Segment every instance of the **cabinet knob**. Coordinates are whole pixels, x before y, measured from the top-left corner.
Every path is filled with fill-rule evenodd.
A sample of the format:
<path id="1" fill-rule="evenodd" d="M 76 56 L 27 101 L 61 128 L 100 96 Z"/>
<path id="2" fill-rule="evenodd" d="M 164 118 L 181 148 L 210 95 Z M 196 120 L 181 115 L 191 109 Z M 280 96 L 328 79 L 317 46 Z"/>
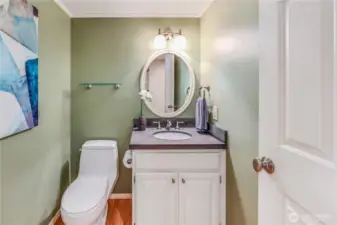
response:
<path id="1" fill-rule="evenodd" d="M 185 183 L 185 179 L 182 178 L 182 183 Z"/>
<path id="2" fill-rule="evenodd" d="M 175 179 L 172 179 L 172 183 L 174 184 L 175 183 Z"/>

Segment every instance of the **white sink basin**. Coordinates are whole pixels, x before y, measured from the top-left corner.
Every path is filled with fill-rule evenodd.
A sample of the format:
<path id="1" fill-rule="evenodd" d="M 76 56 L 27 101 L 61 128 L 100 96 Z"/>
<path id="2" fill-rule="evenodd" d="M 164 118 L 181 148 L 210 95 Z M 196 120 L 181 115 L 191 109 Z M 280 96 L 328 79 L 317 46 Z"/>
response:
<path id="1" fill-rule="evenodd" d="M 156 139 L 166 140 L 170 140 L 177 141 L 190 139 L 192 136 L 191 134 L 181 131 L 160 131 L 153 133 L 153 137 L 158 138 Z"/>

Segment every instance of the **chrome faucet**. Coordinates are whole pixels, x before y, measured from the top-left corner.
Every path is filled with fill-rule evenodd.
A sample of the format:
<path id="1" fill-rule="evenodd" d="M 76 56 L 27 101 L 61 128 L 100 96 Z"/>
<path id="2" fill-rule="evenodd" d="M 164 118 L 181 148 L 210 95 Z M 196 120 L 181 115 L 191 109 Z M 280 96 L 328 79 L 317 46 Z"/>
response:
<path id="1" fill-rule="evenodd" d="M 181 124 L 185 124 L 184 123 L 183 121 L 177 121 L 176 123 L 176 127 L 177 131 L 179 129 L 181 129 L 179 125 Z"/>
<path id="2" fill-rule="evenodd" d="M 172 126 L 172 122 L 169 120 L 167 120 L 167 123 L 165 128 L 166 130 L 170 130 L 171 126 Z"/>
<path id="3" fill-rule="evenodd" d="M 161 129 L 161 122 L 159 121 L 154 121 L 153 124 L 157 124 L 157 126 L 158 124 L 157 129 Z"/>

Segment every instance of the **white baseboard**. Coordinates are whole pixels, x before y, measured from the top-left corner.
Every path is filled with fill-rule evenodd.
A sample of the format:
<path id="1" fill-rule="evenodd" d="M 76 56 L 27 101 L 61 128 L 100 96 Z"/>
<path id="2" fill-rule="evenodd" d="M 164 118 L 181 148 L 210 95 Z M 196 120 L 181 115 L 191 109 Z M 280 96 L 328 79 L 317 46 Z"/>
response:
<path id="1" fill-rule="evenodd" d="M 130 193 L 123 193 L 121 194 L 111 194 L 109 197 L 109 199 L 132 199 L 132 194 Z"/>
<path id="2" fill-rule="evenodd" d="M 49 224 L 50 225 L 55 225 L 58 218 L 61 216 L 60 211 L 59 209 L 53 218 L 52 218 Z"/>

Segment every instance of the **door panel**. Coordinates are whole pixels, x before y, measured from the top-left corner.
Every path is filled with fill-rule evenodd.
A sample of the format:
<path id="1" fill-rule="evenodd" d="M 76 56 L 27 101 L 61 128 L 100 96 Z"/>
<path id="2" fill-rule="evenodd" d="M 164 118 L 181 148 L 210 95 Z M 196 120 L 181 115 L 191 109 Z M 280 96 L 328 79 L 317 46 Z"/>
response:
<path id="1" fill-rule="evenodd" d="M 219 207 L 220 201 L 220 184 L 219 180 L 220 176 L 218 173 L 180 173 L 179 176 L 180 183 L 179 186 L 179 225 L 219 225 L 220 221 Z"/>
<path id="2" fill-rule="evenodd" d="M 261 42 L 260 73 L 260 157 L 265 156 L 269 157 L 274 161 L 276 168 L 275 173 L 271 175 L 261 172 L 259 176 L 259 225 L 310 224 L 322 224 L 337 225 L 337 173 L 336 169 L 337 155 L 337 125 L 336 64 L 336 23 L 335 18 L 336 0 L 260 0 L 260 38 Z"/>
<path id="3" fill-rule="evenodd" d="M 282 130 L 280 134 L 285 136 L 283 142 L 303 151 L 322 157 L 328 158 L 333 156 L 333 141 L 332 137 L 333 119 L 332 115 L 333 97 L 333 26 L 333 5 L 331 0 L 303 1 L 290 0 L 283 5 L 284 9 L 281 15 L 281 19 L 285 20 L 285 26 L 279 28 L 284 30 L 284 52 L 285 64 L 280 66 L 284 67 L 284 74 L 279 77 L 284 80 L 280 84 L 280 103 L 285 105 L 280 121 L 285 127 L 285 135 Z M 281 84 L 285 84 L 282 88 Z"/>
<path id="4" fill-rule="evenodd" d="M 137 225 L 178 225 L 178 175 L 175 173 L 137 173 L 136 176 L 135 193 L 135 199 L 134 201 L 136 205 L 135 221 Z"/>

